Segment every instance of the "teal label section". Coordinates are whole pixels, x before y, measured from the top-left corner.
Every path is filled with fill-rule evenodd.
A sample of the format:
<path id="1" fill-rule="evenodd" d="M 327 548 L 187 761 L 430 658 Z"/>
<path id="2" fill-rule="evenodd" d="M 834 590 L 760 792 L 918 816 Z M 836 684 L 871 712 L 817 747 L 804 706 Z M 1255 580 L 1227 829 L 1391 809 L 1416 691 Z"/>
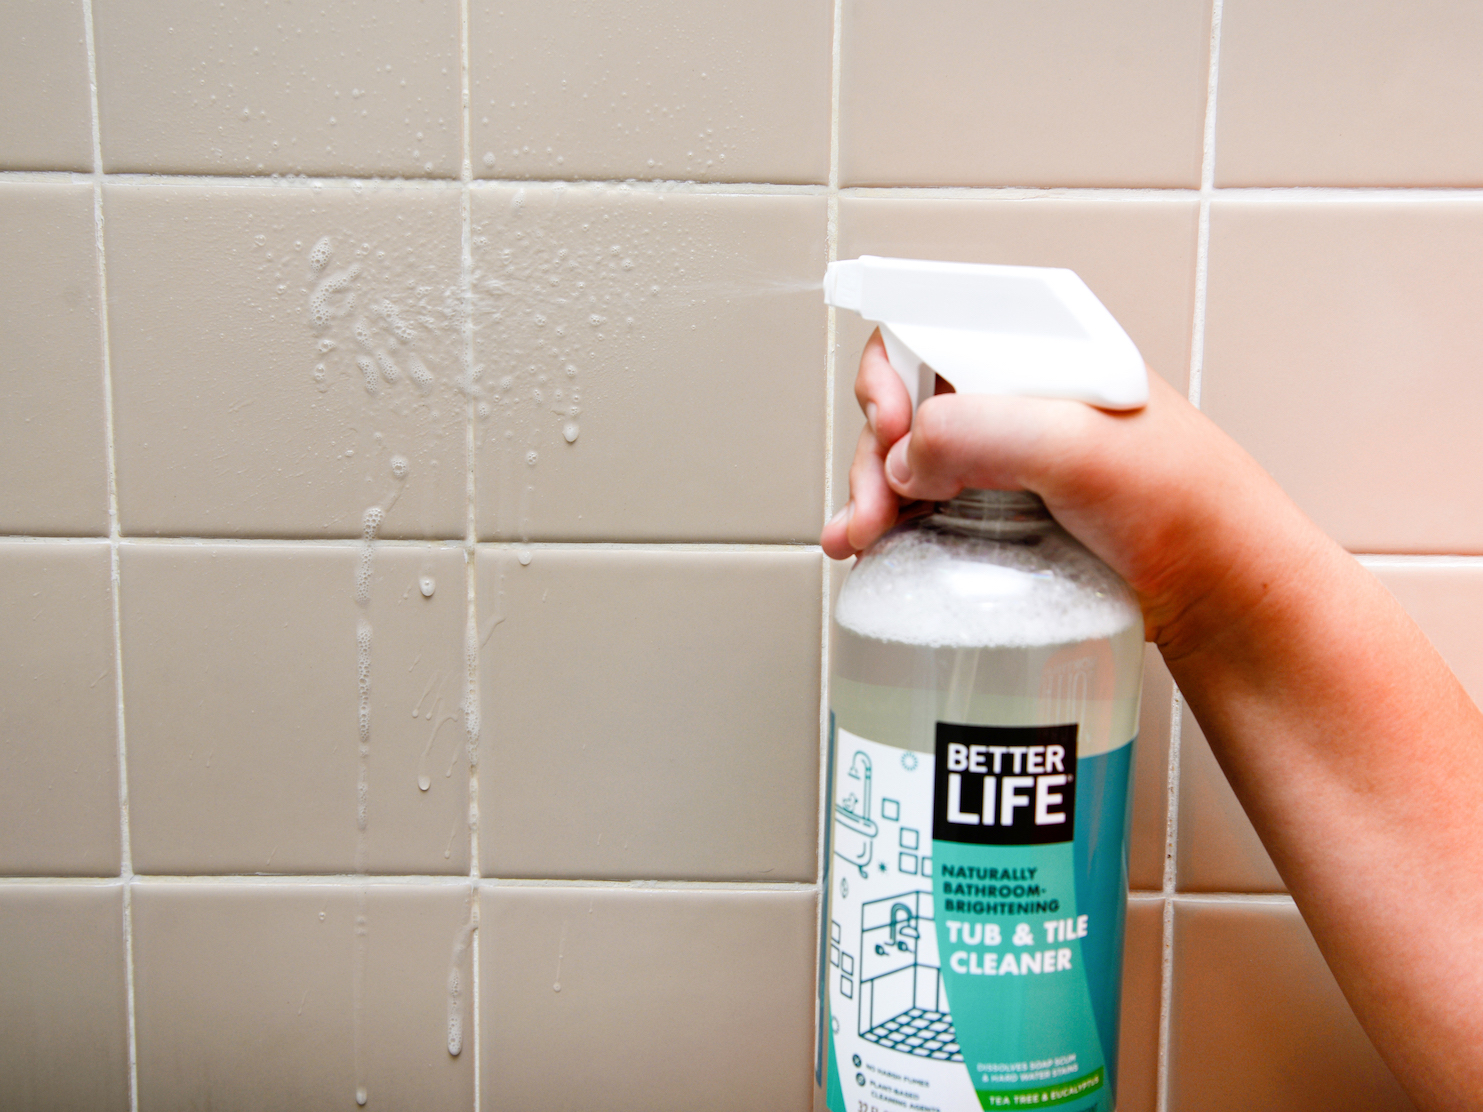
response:
<path id="1" fill-rule="evenodd" d="M 992 764 L 975 774 L 970 750 L 954 808 L 939 807 L 938 761 L 933 753 L 876 743 L 831 721 L 824 885 L 828 893 L 820 942 L 820 1035 L 816 1073 L 829 1112 L 979 1112 L 983 1109 L 1054 1108 L 1061 1112 L 1110 1112 L 1114 1108 L 1126 877 L 1126 841 L 1132 744 L 1055 769 L 1024 752 L 1024 776 L 1067 774 L 1073 784 L 1046 783 L 1043 817 L 1072 811 L 1074 840 L 1019 844 L 970 843 L 936 836 L 938 817 L 976 813 L 986 826 Z M 1041 804 L 1039 783 L 1003 782 L 1017 773 L 1011 748 L 1023 739 L 1009 741 L 995 792 L 998 825 L 1005 828 L 1005 801 L 1017 794 L 1029 799 L 1010 816 L 1016 823 Z"/>
<path id="2" fill-rule="evenodd" d="M 1127 788 L 1132 745 L 1077 762 L 1076 841 L 1049 845 L 982 845 L 943 840 L 933 841 L 935 922 L 944 988 L 965 1065 L 983 1109 L 1062 1105 L 1090 1110 L 1112 1107 L 1126 882 Z"/>

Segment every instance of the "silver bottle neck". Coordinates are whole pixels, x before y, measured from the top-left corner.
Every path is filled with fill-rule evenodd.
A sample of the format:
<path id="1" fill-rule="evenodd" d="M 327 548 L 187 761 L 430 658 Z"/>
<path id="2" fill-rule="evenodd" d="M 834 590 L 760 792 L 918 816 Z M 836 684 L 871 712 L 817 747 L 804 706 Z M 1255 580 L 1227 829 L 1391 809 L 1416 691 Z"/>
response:
<path id="1" fill-rule="evenodd" d="M 1054 520 L 1038 495 L 1025 491 L 1002 491 L 967 488 L 950 500 L 937 503 L 935 509 L 927 516 L 926 523 L 934 527 L 974 535 L 1008 538 L 1022 536 L 1041 531 Z"/>

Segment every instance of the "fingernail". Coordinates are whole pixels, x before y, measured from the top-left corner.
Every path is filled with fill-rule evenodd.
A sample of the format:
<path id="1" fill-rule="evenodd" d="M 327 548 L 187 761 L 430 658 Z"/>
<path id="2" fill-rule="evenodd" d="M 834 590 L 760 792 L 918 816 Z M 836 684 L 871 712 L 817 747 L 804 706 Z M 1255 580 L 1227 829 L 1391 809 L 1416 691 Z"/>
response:
<path id="1" fill-rule="evenodd" d="M 910 482 L 912 475 L 911 468 L 907 459 L 910 433 L 892 448 L 887 458 L 886 467 L 892 479 L 898 484 L 904 485 Z"/>
<path id="2" fill-rule="evenodd" d="M 842 524 L 847 524 L 852 519 L 855 507 L 852 499 L 833 516 L 827 526 L 832 527 Z"/>
<path id="3" fill-rule="evenodd" d="M 878 410 L 876 403 L 867 403 L 865 409 L 865 413 L 867 424 L 873 435 L 878 436 L 878 431 L 876 425 L 876 421 Z"/>

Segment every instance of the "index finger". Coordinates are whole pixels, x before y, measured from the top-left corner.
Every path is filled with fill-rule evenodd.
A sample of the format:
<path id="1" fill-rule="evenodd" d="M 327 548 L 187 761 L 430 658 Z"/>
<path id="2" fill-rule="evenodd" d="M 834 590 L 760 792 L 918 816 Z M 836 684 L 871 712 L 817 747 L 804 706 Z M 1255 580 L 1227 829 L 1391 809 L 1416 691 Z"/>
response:
<path id="1" fill-rule="evenodd" d="M 886 450 L 908 432 L 912 421 L 912 405 L 907 389 L 889 362 L 881 335 L 878 328 L 871 336 L 863 352 L 855 384 L 855 396 L 866 416 L 868 426 L 882 450 Z"/>

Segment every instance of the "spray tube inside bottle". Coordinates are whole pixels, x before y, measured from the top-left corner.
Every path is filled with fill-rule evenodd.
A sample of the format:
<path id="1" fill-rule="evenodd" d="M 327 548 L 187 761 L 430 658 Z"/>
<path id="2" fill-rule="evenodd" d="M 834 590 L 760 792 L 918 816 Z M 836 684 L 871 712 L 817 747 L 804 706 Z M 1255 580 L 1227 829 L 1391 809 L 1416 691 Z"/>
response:
<path id="1" fill-rule="evenodd" d="M 1122 946 L 1127 887 L 1126 831 L 1143 653 L 1141 616 L 1132 593 L 1113 572 L 1059 527 L 1033 493 L 968 490 L 887 534 L 860 558 L 840 591 L 833 628 L 825 884 L 820 960 L 820 1034 L 816 1078 L 830 1112 L 905 1106 L 942 1112 L 1048 1106 L 1067 1112 L 1112 1112 L 1115 1099 Z M 867 258 L 830 264 L 825 300 L 879 323 L 889 359 L 916 404 L 932 395 L 939 374 L 959 392 L 1070 398 L 1113 409 L 1137 408 L 1148 399 L 1146 372 L 1136 347 L 1094 294 L 1069 270 Z"/>

